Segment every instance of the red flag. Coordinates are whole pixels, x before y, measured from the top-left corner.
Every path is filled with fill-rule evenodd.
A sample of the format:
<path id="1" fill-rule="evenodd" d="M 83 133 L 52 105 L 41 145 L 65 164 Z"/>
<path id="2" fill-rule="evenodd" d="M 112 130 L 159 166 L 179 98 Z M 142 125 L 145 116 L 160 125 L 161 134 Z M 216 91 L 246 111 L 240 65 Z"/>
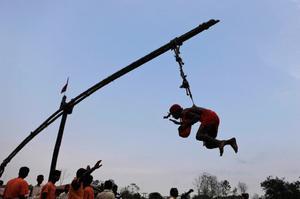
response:
<path id="1" fill-rule="evenodd" d="M 65 92 L 66 92 L 68 84 L 69 78 L 67 78 L 67 82 L 66 83 L 61 90 L 61 94 Z"/>

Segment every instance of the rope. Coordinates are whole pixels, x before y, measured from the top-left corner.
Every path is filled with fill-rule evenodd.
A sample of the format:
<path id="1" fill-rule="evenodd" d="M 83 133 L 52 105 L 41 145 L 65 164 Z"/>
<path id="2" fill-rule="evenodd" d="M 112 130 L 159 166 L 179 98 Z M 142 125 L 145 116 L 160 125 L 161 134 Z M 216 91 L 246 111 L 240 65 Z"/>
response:
<path id="1" fill-rule="evenodd" d="M 193 104 L 194 105 L 195 105 L 194 102 L 192 94 L 188 80 L 186 79 L 187 75 L 186 76 L 183 70 L 183 67 L 184 63 L 181 57 L 180 56 L 180 45 L 177 44 L 176 41 L 174 41 L 175 45 L 174 45 L 175 47 L 171 50 L 174 50 L 175 54 L 176 63 L 177 61 L 179 65 L 180 75 L 182 79 L 183 79 L 182 84 L 180 87 L 180 88 L 184 88 L 186 91 L 186 95 L 189 96 Z"/>

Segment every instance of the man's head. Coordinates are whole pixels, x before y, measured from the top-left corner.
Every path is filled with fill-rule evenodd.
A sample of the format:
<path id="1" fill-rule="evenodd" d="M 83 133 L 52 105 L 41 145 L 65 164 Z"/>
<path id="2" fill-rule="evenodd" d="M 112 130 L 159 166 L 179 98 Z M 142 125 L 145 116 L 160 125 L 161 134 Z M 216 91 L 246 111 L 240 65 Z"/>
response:
<path id="1" fill-rule="evenodd" d="M 79 168 L 76 173 L 76 177 L 79 178 L 81 178 L 86 171 L 87 170 L 83 168 Z"/>
<path id="2" fill-rule="evenodd" d="M 172 116 L 176 119 L 178 119 L 182 116 L 181 115 L 183 108 L 178 104 L 174 104 L 170 107 L 169 111 Z"/>
<path id="3" fill-rule="evenodd" d="M 113 184 L 111 180 L 106 180 L 108 181 L 105 181 L 104 185 L 104 189 L 108 189 L 112 190 Z"/>
<path id="4" fill-rule="evenodd" d="M 116 196 L 118 190 L 118 186 L 115 184 L 113 184 L 112 190 Z"/>
<path id="5" fill-rule="evenodd" d="M 176 188 L 171 188 L 170 191 L 170 196 L 174 197 L 174 198 L 178 197 L 178 189 Z"/>
<path id="6" fill-rule="evenodd" d="M 243 193 L 242 196 L 243 199 L 249 199 L 249 194 L 247 193 Z"/>
<path id="7" fill-rule="evenodd" d="M 37 181 L 39 185 L 42 184 L 43 180 L 44 180 L 44 176 L 42 175 L 38 175 L 37 177 Z"/>
<path id="8" fill-rule="evenodd" d="M 59 170 L 54 170 L 51 175 L 50 177 L 50 181 L 54 183 L 55 183 L 59 180 L 61 175 L 61 171 Z"/>
<path id="9" fill-rule="evenodd" d="M 64 192 L 67 193 L 69 192 L 70 186 L 71 185 L 67 184 L 64 186 Z"/>
<path id="10" fill-rule="evenodd" d="M 88 175 L 83 178 L 83 182 L 84 186 L 89 186 L 93 181 L 93 176 L 92 175 Z"/>
<path id="11" fill-rule="evenodd" d="M 21 167 L 19 170 L 19 177 L 24 179 L 25 178 L 27 177 L 30 170 L 29 168 L 24 166 L 25 167 Z"/>

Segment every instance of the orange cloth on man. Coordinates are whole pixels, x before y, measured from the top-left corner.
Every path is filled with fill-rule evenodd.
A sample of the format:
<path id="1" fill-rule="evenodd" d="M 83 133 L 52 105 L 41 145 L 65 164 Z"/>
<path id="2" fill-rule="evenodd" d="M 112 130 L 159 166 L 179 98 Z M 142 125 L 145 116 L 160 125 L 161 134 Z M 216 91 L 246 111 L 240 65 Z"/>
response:
<path id="1" fill-rule="evenodd" d="M 10 199 L 19 198 L 20 196 L 24 196 L 28 195 L 29 191 L 29 187 L 27 182 L 22 178 L 14 178 L 7 182 L 4 192 L 3 198 L 6 199 Z"/>
<path id="2" fill-rule="evenodd" d="M 218 116 L 214 111 L 207 109 L 204 112 L 203 110 L 200 116 L 200 121 L 202 125 L 219 125 L 220 121 Z"/>
<path id="3" fill-rule="evenodd" d="M 84 194 L 83 183 L 78 181 L 76 177 L 71 184 L 68 196 L 68 199 L 83 199 Z M 73 182 L 78 183 L 80 183 L 80 187 L 76 190 L 73 188 L 72 184 Z"/>
<path id="4" fill-rule="evenodd" d="M 205 109 L 201 112 L 199 121 L 200 121 L 202 126 L 213 125 L 217 127 L 215 128 L 218 128 L 220 121 L 218 116 L 214 111 L 207 109 Z M 184 126 L 185 128 L 181 125 L 178 130 L 179 130 L 179 136 L 183 137 L 184 138 L 188 137 L 190 134 L 192 126 L 190 125 L 186 126 Z M 181 120 L 181 122 L 185 125 L 187 120 L 188 121 L 189 121 L 188 114 L 188 112 L 185 112 L 182 117 Z"/>
<path id="5" fill-rule="evenodd" d="M 90 186 L 88 186 L 84 188 L 84 195 L 83 199 L 94 199 L 94 191 L 92 187 Z"/>
<path id="6" fill-rule="evenodd" d="M 42 198 L 43 193 L 47 193 L 47 195 L 46 199 L 56 199 L 56 186 L 51 182 L 49 182 L 43 186 L 41 192 L 41 197 L 39 198 Z"/>

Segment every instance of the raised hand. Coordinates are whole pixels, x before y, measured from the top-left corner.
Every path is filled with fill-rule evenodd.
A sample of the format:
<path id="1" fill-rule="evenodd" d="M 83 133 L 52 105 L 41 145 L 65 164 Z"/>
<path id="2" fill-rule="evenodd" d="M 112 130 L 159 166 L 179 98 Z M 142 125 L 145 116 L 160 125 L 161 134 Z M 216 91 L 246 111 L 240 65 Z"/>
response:
<path id="1" fill-rule="evenodd" d="M 98 160 L 100 161 L 97 161 L 93 168 L 94 168 L 94 170 L 99 168 L 103 165 L 101 163 L 102 161 L 103 160 Z"/>

